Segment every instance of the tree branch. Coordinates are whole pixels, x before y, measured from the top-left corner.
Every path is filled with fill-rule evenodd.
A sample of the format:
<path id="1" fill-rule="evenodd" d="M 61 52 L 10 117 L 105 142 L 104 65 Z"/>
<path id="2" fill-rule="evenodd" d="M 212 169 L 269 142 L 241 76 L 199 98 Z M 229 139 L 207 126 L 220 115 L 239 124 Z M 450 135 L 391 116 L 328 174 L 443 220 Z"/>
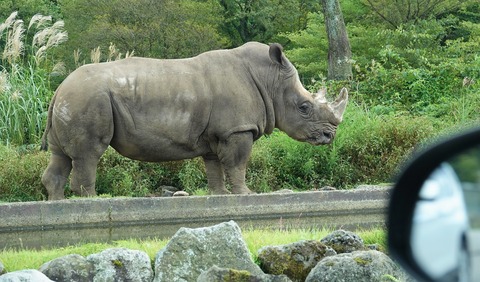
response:
<path id="1" fill-rule="evenodd" d="M 384 20 L 388 23 L 392 25 L 395 28 L 399 27 L 394 23 L 394 22 L 390 20 L 378 10 L 372 2 L 371 0 L 366 0 L 368 4 L 377 15 L 378 15 Z"/>

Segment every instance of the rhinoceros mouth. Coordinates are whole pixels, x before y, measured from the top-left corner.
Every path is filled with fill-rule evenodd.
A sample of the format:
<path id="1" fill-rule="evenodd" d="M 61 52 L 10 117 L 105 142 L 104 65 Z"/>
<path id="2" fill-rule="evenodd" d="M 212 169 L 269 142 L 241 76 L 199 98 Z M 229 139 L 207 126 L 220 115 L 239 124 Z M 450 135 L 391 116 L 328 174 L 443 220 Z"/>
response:
<path id="1" fill-rule="evenodd" d="M 316 145 L 314 146 L 320 145 L 324 145 L 329 144 L 333 141 L 332 140 L 331 138 L 319 137 L 321 138 L 311 137 L 304 140 L 304 141 L 312 145 Z"/>
<path id="2" fill-rule="evenodd" d="M 328 132 L 322 132 L 312 136 L 308 137 L 304 140 L 303 141 L 313 145 L 323 145 L 332 143 L 334 135 L 332 133 Z"/>

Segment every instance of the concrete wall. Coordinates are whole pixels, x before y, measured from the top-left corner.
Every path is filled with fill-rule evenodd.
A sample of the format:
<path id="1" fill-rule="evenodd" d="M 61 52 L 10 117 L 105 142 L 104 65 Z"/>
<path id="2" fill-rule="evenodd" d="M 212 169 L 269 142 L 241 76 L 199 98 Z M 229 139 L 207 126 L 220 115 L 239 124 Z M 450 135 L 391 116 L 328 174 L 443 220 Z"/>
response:
<path id="1" fill-rule="evenodd" d="M 241 227 L 268 227 L 277 228 L 300 227 L 313 227 L 352 228 L 359 226 L 384 224 L 385 215 L 390 189 L 384 187 L 376 189 L 358 189 L 343 191 L 323 191 L 276 194 L 277 193 L 246 195 L 198 196 L 163 198 L 91 198 L 46 202 L 6 203 L 0 205 L 0 248 L 30 245 L 34 247 L 51 243 L 59 245 L 81 241 L 101 241 L 116 240 L 131 237 L 165 237 L 173 235 L 180 226 L 192 227 L 205 226 L 229 220 L 238 221 Z"/>

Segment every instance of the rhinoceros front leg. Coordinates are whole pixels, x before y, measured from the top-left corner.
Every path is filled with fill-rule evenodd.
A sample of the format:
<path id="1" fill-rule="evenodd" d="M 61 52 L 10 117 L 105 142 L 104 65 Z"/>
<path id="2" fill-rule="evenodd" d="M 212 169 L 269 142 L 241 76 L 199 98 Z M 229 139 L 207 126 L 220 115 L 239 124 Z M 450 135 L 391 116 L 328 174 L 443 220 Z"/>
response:
<path id="1" fill-rule="evenodd" d="M 82 153 L 77 156 L 72 158 L 72 164 L 71 189 L 74 194 L 84 197 L 89 197 L 96 196 L 95 186 L 97 165 L 102 154 L 104 153 L 108 146 L 107 140 L 109 135 L 99 142 L 92 141 L 88 142 L 77 143 L 75 147 L 76 151 Z M 95 140 L 95 137 L 90 137 L 89 140 Z"/>
<path id="2" fill-rule="evenodd" d="M 73 168 L 71 182 L 71 189 L 74 194 L 84 197 L 89 197 L 96 196 L 95 185 L 96 175 L 96 171 L 97 165 L 99 158 L 92 157 L 85 158 L 73 159 Z"/>
<path id="3" fill-rule="evenodd" d="M 218 156 L 223 167 L 228 180 L 232 187 L 232 192 L 235 194 L 247 194 L 254 193 L 245 185 L 245 174 L 253 143 L 253 136 L 251 132 L 242 132 L 238 133 L 234 133 L 224 141 L 221 141 L 218 146 Z"/>
<path id="4" fill-rule="evenodd" d="M 203 156 L 203 158 L 205 165 L 207 178 L 208 182 L 208 186 L 211 194 L 231 194 L 225 187 L 224 177 L 224 173 L 223 168 L 217 156 L 213 155 L 206 155 L 208 156 Z"/>

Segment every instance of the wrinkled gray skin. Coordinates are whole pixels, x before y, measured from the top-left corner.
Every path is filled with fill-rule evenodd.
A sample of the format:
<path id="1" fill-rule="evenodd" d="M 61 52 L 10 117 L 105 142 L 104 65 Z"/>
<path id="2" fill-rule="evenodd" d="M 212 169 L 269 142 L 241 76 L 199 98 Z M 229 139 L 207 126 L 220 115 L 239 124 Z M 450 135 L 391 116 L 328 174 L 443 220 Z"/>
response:
<path id="1" fill-rule="evenodd" d="M 245 173 L 253 142 L 263 135 L 271 133 L 275 127 L 285 132 L 294 139 L 318 145 L 331 143 L 340 122 L 348 100 L 347 90 L 343 89 L 335 102 L 327 104 L 324 92 L 319 92 L 315 97 L 302 86 L 295 68 L 284 55 L 280 44 L 267 45 L 251 42 L 235 49 L 210 51 L 189 59 L 165 60 L 141 58 L 130 58 L 114 62 L 86 65 L 79 68 L 67 77 L 57 90 L 49 108 L 47 125 L 42 146 L 46 149 L 46 138 L 52 153 L 49 164 L 42 177 L 42 181 L 47 189 L 49 200 L 64 199 L 64 187 L 72 170 L 71 188 L 74 193 L 83 196 L 95 196 L 96 163 L 109 145 L 128 158 L 144 161 L 155 162 L 188 159 L 201 156 L 205 163 L 209 189 L 212 194 L 229 194 L 224 183 L 225 176 L 231 185 L 232 193 L 241 194 L 252 193 L 245 184 Z"/>

